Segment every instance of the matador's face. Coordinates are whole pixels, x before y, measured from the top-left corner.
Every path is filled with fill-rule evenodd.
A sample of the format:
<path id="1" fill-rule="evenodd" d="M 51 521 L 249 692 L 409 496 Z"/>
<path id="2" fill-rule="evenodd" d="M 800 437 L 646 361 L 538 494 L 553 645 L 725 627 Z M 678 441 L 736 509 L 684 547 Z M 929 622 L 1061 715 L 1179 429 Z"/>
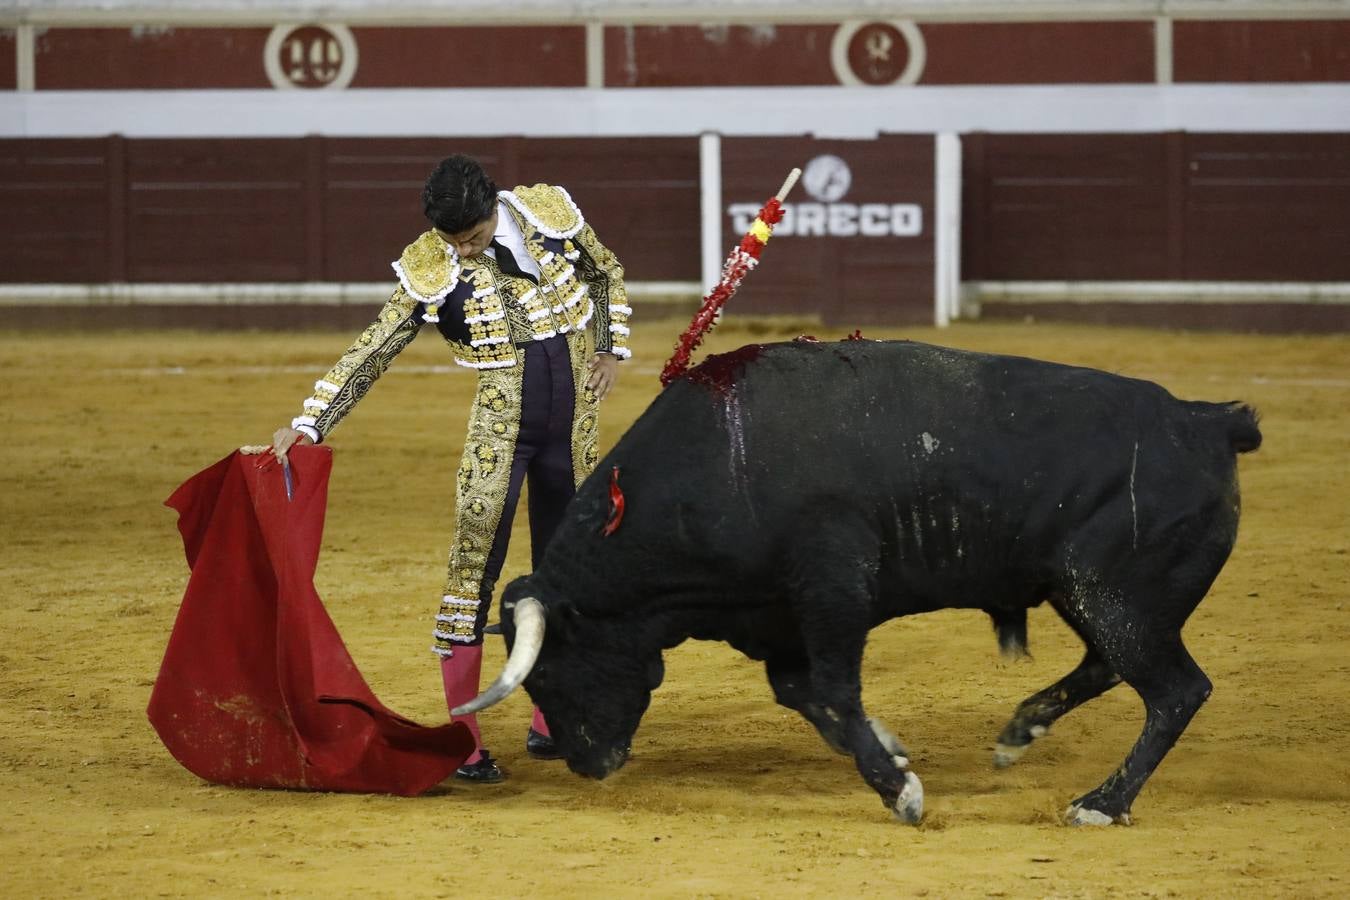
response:
<path id="1" fill-rule="evenodd" d="M 486 250 L 492 239 L 498 223 L 498 212 L 494 206 L 492 214 L 470 228 L 457 233 L 450 233 L 437 228 L 433 230 L 457 251 L 460 257 L 464 258 L 478 256 Z"/>

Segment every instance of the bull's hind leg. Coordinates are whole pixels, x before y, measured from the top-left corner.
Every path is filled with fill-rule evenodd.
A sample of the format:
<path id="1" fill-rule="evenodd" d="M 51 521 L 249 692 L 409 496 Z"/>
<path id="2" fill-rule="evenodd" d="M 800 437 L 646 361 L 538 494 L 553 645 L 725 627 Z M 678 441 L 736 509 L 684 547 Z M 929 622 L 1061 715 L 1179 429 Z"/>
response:
<path id="1" fill-rule="evenodd" d="M 1019 759 L 1035 739 L 1045 735 L 1056 720 L 1078 706 L 1098 696 L 1118 684 L 1121 680 L 1090 646 L 1085 656 L 1075 669 L 1055 683 L 1024 700 L 999 735 L 994 755 L 994 765 L 1000 768 L 1010 766 Z"/>
<path id="2" fill-rule="evenodd" d="M 1070 824 L 1106 825 L 1113 822 L 1129 824 L 1131 805 L 1145 783 L 1211 693 L 1212 684 L 1181 643 L 1180 628 L 1190 608 L 1167 610 L 1173 620 L 1179 612 L 1181 621 L 1163 622 L 1148 618 L 1148 613 L 1137 607 L 1131 608 L 1128 601 L 1113 605 L 1113 615 L 1098 609 L 1096 616 L 1084 613 L 1085 606 L 1068 602 L 1059 610 L 1117 674 L 1139 694 L 1145 705 L 1146 717 L 1142 732 L 1123 764 L 1099 786 L 1073 802 L 1065 815 Z"/>

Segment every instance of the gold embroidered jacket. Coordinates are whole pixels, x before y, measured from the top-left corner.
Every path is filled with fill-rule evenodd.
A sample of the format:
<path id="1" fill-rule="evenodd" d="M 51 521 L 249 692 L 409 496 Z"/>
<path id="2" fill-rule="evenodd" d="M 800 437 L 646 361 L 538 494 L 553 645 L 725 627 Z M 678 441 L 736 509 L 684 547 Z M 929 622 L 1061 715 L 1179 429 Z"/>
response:
<path id="1" fill-rule="evenodd" d="M 457 363 L 475 370 L 519 366 L 518 344 L 591 328 L 594 350 L 628 358 L 629 307 L 620 262 L 598 239 L 565 189 L 537 183 L 498 194 L 520 226 L 527 250 L 540 269 L 538 284 L 505 275 L 487 254 L 465 260 L 432 229 L 423 234 L 392 264 L 400 283 L 379 314 L 320 381 L 292 425 L 318 442 L 327 436 L 414 337 L 424 322 L 434 323 L 445 338 Z"/>

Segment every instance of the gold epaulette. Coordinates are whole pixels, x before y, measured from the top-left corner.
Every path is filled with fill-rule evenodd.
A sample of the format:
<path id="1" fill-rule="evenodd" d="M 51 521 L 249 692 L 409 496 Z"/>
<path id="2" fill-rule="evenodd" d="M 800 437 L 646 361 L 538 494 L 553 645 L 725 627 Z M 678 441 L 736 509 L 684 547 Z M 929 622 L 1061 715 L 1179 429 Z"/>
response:
<path id="1" fill-rule="evenodd" d="M 541 183 L 530 186 L 518 186 L 511 191 L 502 191 L 498 196 L 510 204 L 536 229 L 545 236 L 560 239 L 572 238 L 581 230 L 585 223 L 580 211 L 567 192 L 561 187 Z"/>
<path id="2" fill-rule="evenodd" d="M 421 302 L 435 304 L 444 299 L 454 287 L 461 268 L 458 255 L 434 230 L 429 230 L 404 249 L 400 259 L 392 264 L 405 291 Z"/>

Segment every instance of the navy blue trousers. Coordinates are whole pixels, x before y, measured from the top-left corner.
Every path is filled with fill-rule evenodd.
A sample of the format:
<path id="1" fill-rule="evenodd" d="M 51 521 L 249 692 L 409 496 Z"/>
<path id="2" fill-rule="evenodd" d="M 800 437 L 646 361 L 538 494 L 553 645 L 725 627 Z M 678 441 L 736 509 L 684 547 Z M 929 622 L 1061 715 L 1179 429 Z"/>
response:
<path id="1" fill-rule="evenodd" d="M 523 348 L 523 380 L 520 421 L 506 500 L 486 563 L 475 630 L 480 640 L 490 607 L 492 594 L 506 558 L 514 516 L 522 486 L 528 477 L 528 513 L 530 526 L 532 567 L 539 566 L 546 545 L 554 533 L 575 490 L 572 450 L 572 430 L 575 407 L 575 391 L 568 341 L 563 335 L 540 341 L 532 341 Z"/>

